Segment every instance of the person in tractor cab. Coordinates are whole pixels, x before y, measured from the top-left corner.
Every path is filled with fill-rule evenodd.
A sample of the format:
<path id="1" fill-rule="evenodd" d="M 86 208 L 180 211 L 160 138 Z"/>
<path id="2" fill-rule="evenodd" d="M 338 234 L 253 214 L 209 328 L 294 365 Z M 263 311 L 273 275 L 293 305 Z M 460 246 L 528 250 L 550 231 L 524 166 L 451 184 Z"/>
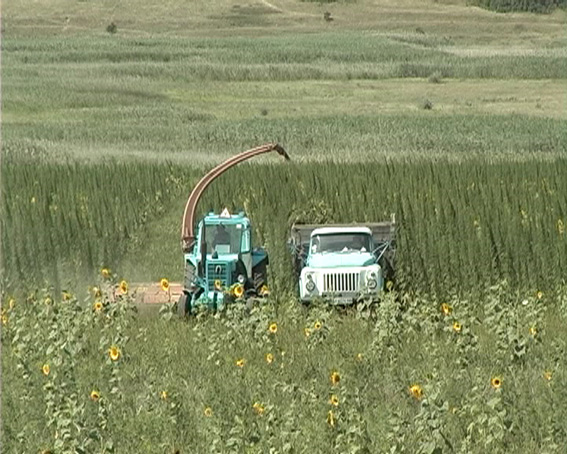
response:
<path id="1" fill-rule="evenodd" d="M 230 235 L 225 226 L 221 224 L 220 224 L 216 226 L 215 238 L 214 236 L 212 247 L 213 245 L 213 249 L 215 249 L 217 245 L 221 244 L 224 245 L 230 245 Z"/>

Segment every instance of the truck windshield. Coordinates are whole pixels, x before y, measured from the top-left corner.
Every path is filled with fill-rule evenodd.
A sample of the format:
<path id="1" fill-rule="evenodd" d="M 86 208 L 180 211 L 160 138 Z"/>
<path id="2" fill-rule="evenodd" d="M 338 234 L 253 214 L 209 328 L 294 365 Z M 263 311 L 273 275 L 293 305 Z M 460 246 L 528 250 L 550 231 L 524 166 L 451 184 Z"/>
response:
<path id="1" fill-rule="evenodd" d="M 216 225 L 207 225 L 205 228 L 205 237 L 207 248 L 207 253 L 211 254 L 216 251 L 219 254 L 236 254 L 240 252 L 241 244 L 242 228 L 242 224 L 220 224 Z"/>
<path id="2" fill-rule="evenodd" d="M 354 251 L 369 252 L 371 251 L 371 236 L 365 233 L 336 233 L 337 234 L 314 235 L 311 240 L 311 253 Z"/>

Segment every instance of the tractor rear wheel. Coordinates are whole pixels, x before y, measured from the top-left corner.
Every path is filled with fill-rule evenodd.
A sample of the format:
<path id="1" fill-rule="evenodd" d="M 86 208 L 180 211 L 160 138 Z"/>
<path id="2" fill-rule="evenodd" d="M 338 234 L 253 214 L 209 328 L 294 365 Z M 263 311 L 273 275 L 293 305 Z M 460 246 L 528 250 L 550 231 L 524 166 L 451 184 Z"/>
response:
<path id="1" fill-rule="evenodd" d="M 180 296 L 177 305 L 177 311 L 178 315 L 182 318 L 184 318 L 190 314 L 190 296 L 185 292 L 183 292 Z"/>

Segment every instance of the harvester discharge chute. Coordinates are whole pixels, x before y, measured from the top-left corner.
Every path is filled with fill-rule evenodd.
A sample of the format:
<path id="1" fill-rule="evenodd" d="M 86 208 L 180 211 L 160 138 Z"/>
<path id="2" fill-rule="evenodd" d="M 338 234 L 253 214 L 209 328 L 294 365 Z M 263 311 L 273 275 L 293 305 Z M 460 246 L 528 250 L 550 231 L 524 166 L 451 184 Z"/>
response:
<path id="1" fill-rule="evenodd" d="M 266 294 L 266 269 L 269 260 L 266 251 L 261 248 L 252 249 L 252 231 L 250 221 L 243 212 L 232 214 L 225 208 L 220 214 L 208 213 L 195 227 L 195 214 L 200 197 L 212 181 L 233 166 L 250 158 L 268 152 L 275 151 L 289 161 L 289 157 L 285 150 L 277 143 L 270 143 L 251 149 L 238 154 L 214 168 L 199 181 L 189 196 L 183 215 L 181 238 L 185 267 L 184 290 L 178 302 L 178 313 L 183 316 L 188 315 L 197 304 L 203 304 L 215 307 L 223 303 L 227 296 L 238 298 Z"/>

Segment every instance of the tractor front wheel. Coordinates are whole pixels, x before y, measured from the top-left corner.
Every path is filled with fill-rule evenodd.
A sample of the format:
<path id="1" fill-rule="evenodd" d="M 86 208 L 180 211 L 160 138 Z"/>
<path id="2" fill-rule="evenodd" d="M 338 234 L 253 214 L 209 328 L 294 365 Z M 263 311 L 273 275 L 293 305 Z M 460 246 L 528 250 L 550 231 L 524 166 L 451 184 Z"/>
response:
<path id="1" fill-rule="evenodd" d="M 187 292 L 183 292 L 179 298 L 177 305 L 177 311 L 178 315 L 182 318 L 184 318 L 190 314 L 190 296 Z"/>

